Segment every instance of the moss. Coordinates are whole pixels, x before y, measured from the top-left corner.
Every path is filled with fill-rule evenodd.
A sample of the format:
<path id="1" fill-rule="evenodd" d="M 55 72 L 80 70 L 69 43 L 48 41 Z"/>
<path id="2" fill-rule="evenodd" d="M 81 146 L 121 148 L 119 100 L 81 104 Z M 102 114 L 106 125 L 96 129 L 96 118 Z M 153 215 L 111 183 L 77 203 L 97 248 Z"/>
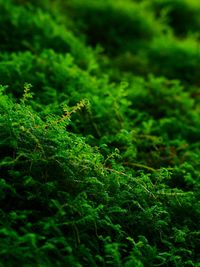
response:
<path id="1" fill-rule="evenodd" d="M 0 147 L 1 151 L 0 162 L 1 173 L 0 180 L 0 266 L 75 266 L 123 266 L 127 267 L 160 266 L 199 266 L 199 239 L 200 203 L 199 199 L 200 171 L 199 161 L 200 141 L 199 76 L 198 21 L 195 1 L 132 1 L 110 0 L 100 1 L 52 1 L 12 0 L 6 1 L 0 0 L 0 84 Z M 187 24 L 183 23 L 186 17 L 190 18 Z"/>

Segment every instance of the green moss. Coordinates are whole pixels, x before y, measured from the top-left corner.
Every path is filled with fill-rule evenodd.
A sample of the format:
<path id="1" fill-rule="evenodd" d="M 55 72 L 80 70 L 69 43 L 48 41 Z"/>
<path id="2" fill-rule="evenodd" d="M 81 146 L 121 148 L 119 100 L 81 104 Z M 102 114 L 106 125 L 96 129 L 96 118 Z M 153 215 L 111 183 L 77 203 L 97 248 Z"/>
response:
<path id="1" fill-rule="evenodd" d="M 46 266 L 107 266 L 144 267 L 161 266 L 166 267 L 199 266 L 200 176 L 200 144 L 199 139 L 200 133 L 198 19 L 198 9 L 193 8 L 199 4 L 194 1 L 123 1 L 119 0 L 91 1 L 64 1 L 0 0 L 0 92 L 0 170 L 0 266 Z"/>

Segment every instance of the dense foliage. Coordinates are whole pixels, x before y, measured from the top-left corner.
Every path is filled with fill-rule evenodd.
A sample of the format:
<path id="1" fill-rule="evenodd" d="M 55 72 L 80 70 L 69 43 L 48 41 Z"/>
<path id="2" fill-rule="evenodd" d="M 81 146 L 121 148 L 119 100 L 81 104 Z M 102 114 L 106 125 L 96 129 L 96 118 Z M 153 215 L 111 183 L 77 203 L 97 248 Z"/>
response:
<path id="1" fill-rule="evenodd" d="M 195 0 L 39 0 L 0 0 L 0 136 L 1 157 L 0 162 L 0 267 L 57 266 L 70 266 L 74 267 L 89 266 L 148 267 L 156 266 L 171 267 L 196 267 L 200 266 L 200 106 L 200 78 L 199 74 L 200 60 L 199 28 L 200 24 L 200 2 Z"/>

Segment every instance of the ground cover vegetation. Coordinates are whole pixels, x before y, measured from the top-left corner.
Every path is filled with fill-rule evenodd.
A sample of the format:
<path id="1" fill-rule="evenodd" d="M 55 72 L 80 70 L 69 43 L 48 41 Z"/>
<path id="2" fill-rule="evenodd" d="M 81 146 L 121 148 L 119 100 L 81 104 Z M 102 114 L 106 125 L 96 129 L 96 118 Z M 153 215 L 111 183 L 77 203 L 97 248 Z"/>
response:
<path id="1" fill-rule="evenodd" d="M 200 266 L 200 106 L 200 49 L 199 38 L 200 16 L 200 2 L 193 0 L 83 0 L 0 0 L 0 148 L 1 152 L 0 169 L 0 267 L 27 266 L 49 267 L 64 266 L 76 267 L 87 266 L 148 267 L 156 266 L 171 267 L 196 267 Z"/>

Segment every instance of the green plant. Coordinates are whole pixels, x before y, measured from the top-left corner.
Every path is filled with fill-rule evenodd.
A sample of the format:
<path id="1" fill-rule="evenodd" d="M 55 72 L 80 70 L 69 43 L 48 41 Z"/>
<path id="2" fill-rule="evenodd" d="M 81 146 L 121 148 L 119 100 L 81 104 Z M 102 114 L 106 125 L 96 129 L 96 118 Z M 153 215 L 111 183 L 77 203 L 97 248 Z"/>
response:
<path id="1" fill-rule="evenodd" d="M 0 267 L 29 266 L 66 266 L 79 267 L 83 266 L 150 267 L 154 266 L 171 267 L 198 267 L 200 258 L 199 248 L 200 234 L 199 228 L 200 214 L 200 168 L 199 161 L 200 141 L 199 74 L 199 57 L 197 32 L 198 24 L 198 10 L 194 10 L 195 1 L 167 1 L 128 0 L 82 1 L 64 1 L 0 0 L 0 37 L 2 41 L 0 45 L 0 147 Z M 174 24 L 174 15 L 176 11 L 178 23 L 190 15 L 188 24 Z"/>

